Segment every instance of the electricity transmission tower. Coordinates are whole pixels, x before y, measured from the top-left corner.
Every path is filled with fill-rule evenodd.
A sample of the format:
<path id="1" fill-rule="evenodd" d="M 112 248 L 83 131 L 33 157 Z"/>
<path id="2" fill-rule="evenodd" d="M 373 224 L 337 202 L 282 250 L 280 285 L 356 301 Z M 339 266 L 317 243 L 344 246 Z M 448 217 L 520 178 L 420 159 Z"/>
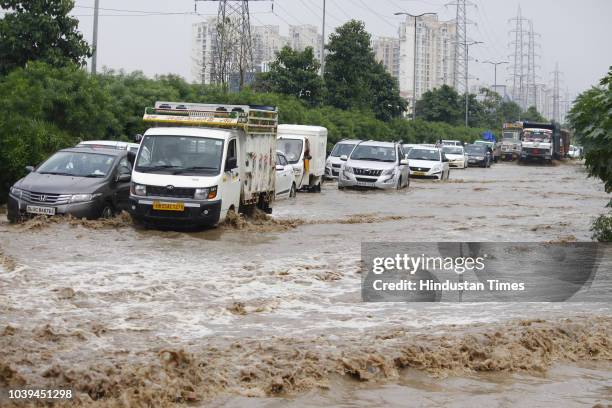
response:
<path id="1" fill-rule="evenodd" d="M 514 36 L 514 40 L 509 44 L 514 47 L 514 52 L 510 56 L 512 63 L 510 67 L 512 71 L 512 99 L 521 106 L 522 109 L 526 109 L 527 101 L 527 74 L 528 50 L 525 49 L 530 45 L 526 41 L 529 35 L 528 26 L 528 19 L 522 17 L 520 5 L 516 16 L 508 21 L 515 23 L 515 28 L 510 31 L 510 35 Z"/>
<path id="2" fill-rule="evenodd" d="M 540 67 L 536 63 L 536 58 L 541 57 L 536 52 L 536 47 L 540 46 L 536 42 L 536 37 L 540 34 L 535 33 L 533 27 L 533 22 L 529 21 L 528 51 L 527 58 L 528 59 L 527 78 L 526 84 L 527 88 L 526 96 L 527 96 L 526 106 L 536 106 L 537 103 L 536 98 L 536 68 Z"/>
<path id="3" fill-rule="evenodd" d="M 245 85 L 247 74 L 253 70 L 253 59 L 252 40 L 250 23 L 249 0 L 198 0 L 194 0 L 197 7 L 197 2 L 218 2 L 218 8 L 214 39 L 211 73 L 211 81 L 224 87 L 228 86 L 232 75 L 238 75 L 240 90 Z M 264 1 L 262 0 L 250 0 L 251 1 Z"/>
<path id="4" fill-rule="evenodd" d="M 453 86 L 459 93 L 462 89 L 466 94 L 468 91 L 467 86 L 466 75 L 468 68 L 468 45 L 467 26 L 468 22 L 467 15 L 467 6 L 473 5 L 472 3 L 466 0 L 456 0 L 456 2 L 446 4 L 446 6 L 456 6 L 456 34 L 454 44 L 455 45 L 453 69 L 454 73 L 453 82 Z"/>

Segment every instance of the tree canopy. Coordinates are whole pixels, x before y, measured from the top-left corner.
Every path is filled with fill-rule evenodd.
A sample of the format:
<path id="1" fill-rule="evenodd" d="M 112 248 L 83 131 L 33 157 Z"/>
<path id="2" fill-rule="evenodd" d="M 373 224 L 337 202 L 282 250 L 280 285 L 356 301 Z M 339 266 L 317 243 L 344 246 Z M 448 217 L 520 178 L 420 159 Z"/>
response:
<path id="1" fill-rule="evenodd" d="M 311 106 L 317 105 L 321 103 L 323 95 L 323 82 L 319 74 L 320 64 L 314 56 L 314 52 L 312 47 L 308 47 L 302 52 L 295 50 L 288 46 L 284 46 L 270 66 L 270 71 L 259 75 L 254 86 L 255 89 L 261 91 L 279 93 L 287 95 L 292 95 L 307 102 Z"/>
<path id="2" fill-rule="evenodd" d="M 10 10 L 0 21 L 0 74 L 5 74 L 18 67 L 22 67 L 30 61 L 43 61 L 55 66 L 64 66 L 71 63 L 83 65 L 86 59 L 91 56 L 91 49 L 78 30 L 78 19 L 68 16 L 74 5 L 74 0 L 0 0 L 0 8 Z"/>
<path id="3" fill-rule="evenodd" d="M 325 48 L 329 51 L 326 57 L 325 80 L 327 91 L 327 96 L 326 100 L 329 105 L 342 109 L 356 109 L 373 111 L 378 118 L 386 120 L 400 115 L 406 108 L 406 102 L 399 94 L 399 87 L 396 80 L 392 77 L 376 59 L 371 46 L 371 36 L 365 29 L 364 22 L 352 20 L 337 28 L 330 36 L 329 41 Z"/>

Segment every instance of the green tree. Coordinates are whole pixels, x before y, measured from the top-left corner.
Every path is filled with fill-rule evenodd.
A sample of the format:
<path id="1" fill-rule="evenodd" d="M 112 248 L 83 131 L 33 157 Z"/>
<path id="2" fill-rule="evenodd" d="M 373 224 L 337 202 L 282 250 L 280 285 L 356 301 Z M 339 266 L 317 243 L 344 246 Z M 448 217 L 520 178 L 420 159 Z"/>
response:
<path id="1" fill-rule="evenodd" d="M 607 192 L 612 192 L 612 66 L 607 75 L 600 81 L 600 85 L 580 94 L 576 100 L 569 114 L 569 120 L 578 142 L 584 147 L 586 163 L 591 175 L 599 178 L 604 181 Z"/>
<path id="2" fill-rule="evenodd" d="M 526 121 L 543 123 L 541 122 L 547 122 L 547 119 L 542 116 L 537 110 L 538 109 L 534 106 L 530 106 L 522 115 L 522 119 Z"/>
<path id="3" fill-rule="evenodd" d="M 91 56 L 91 51 L 78 29 L 78 20 L 68 15 L 75 5 L 73 0 L 0 0 L 0 8 L 12 10 L 0 20 L 0 74 L 5 74 L 11 70 L 23 66 L 30 61 L 43 61 L 55 66 L 64 66 L 70 63 L 81 65 L 85 63 L 86 58 Z"/>
<path id="4" fill-rule="evenodd" d="M 438 122 L 442 122 L 455 125 L 461 123 L 464 111 L 464 105 L 462 105 L 459 95 L 454 88 L 444 85 L 438 88 L 428 91 L 423 94 L 416 104 L 416 116 L 426 121 Z"/>
<path id="5" fill-rule="evenodd" d="M 399 95 L 399 88 L 396 82 L 376 60 L 371 45 L 371 38 L 365 29 L 364 22 L 352 20 L 337 28 L 330 36 L 329 43 L 325 46 L 329 52 L 326 58 L 325 83 L 327 90 L 327 104 L 342 109 L 351 109 L 370 110 L 375 112 L 377 118 L 384 119 L 399 116 L 406 108 L 406 103 Z"/>
<path id="6" fill-rule="evenodd" d="M 254 88 L 257 90 L 295 96 L 307 102 L 309 105 L 314 106 L 321 103 L 323 94 L 323 82 L 319 74 L 320 64 L 315 58 L 313 48 L 308 46 L 303 52 L 295 50 L 286 45 L 281 51 L 277 53 L 276 59 L 270 64 L 270 71 L 258 75 Z"/>
<path id="7" fill-rule="evenodd" d="M 595 86 L 579 95 L 574 104 L 569 114 L 569 121 L 574 132 L 577 140 L 584 148 L 586 161 L 585 162 L 591 176 L 599 177 L 604 183 L 606 192 L 612 192 L 612 65 L 606 77 L 601 80 L 599 86 Z M 612 212 L 607 215 L 602 215 L 595 220 L 592 229 L 594 239 L 608 242 L 612 241 Z M 612 199 L 607 206 L 612 208 Z"/>

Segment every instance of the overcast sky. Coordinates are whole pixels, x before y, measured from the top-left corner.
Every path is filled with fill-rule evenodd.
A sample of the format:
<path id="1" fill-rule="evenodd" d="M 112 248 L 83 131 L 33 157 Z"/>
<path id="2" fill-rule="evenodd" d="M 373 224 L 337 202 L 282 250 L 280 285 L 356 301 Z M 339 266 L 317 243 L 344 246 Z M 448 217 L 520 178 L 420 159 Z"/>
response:
<path id="1" fill-rule="evenodd" d="M 523 16 L 533 20 L 536 32 L 540 35 L 539 83 L 552 84 L 552 72 L 557 61 L 562 72 L 562 90 L 568 89 L 573 94 L 586 89 L 603 77 L 612 63 L 612 23 L 612 0 L 584 0 L 580 2 L 568 0 L 473 0 L 474 6 L 468 8 L 468 18 L 474 23 L 467 28 L 470 39 L 485 42 L 471 48 L 470 74 L 485 84 L 493 83 L 493 67 L 480 62 L 486 60 L 508 60 L 511 24 L 508 20 L 516 15 L 520 3 Z M 190 79 L 191 24 L 216 14 L 218 1 L 199 1 L 197 7 L 198 15 L 194 14 L 194 0 L 100 0 L 100 11 L 98 65 L 127 71 L 140 70 L 149 75 L 175 73 Z M 447 20 L 454 18 L 455 9 L 451 6 L 445 7 L 452 0 L 327 0 L 326 34 L 351 18 L 365 21 L 367 30 L 373 35 L 396 36 L 401 17 L 394 16 L 393 12 L 402 11 L 413 13 L 438 12 L 440 19 Z M 281 33 L 286 34 L 288 24 L 310 24 L 321 25 L 322 7 L 323 0 L 274 0 L 274 14 L 271 1 L 251 1 L 252 25 L 272 24 L 280 26 Z M 80 28 L 89 42 L 92 38 L 94 0 L 76 0 L 76 7 L 73 12 L 81 21 Z M 510 77 L 504 65 L 498 69 L 498 83 L 502 83 Z"/>

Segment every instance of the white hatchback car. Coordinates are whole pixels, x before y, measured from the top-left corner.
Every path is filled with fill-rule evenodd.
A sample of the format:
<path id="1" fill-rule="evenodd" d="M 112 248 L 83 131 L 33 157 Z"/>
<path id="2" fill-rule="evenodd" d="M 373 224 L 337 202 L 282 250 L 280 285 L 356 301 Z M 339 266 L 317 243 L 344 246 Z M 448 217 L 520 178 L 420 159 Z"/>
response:
<path id="1" fill-rule="evenodd" d="M 442 150 L 437 148 L 414 147 L 408 154 L 408 158 L 410 165 L 410 177 L 416 177 L 435 178 L 441 180 L 448 180 L 450 172 L 449 162 Z"/>
<path id="2" fill-rule="evenodd" d="M 468 167 L 468 156 L 463 146 L 452 146 L 448 145 L 442 147 L 442 151 L 448 159 L 449 168 L 452 167 L 464 169 Z"/>
<path id="3" fill-rule="evenodd" d="M 345 163 L 341 169 L 338 180 L 338 188 L 342 189 L 346 187 L 364 187 L 386 189 L 400 189 L 409 186 L 409 177 L 408 162 L 405 158 L 405 154 L 401 144 L 392 142 L 388 142 L 367 141 L 359 144 L 355 147 L 349 156 L 340 156 Z"/>
<path id="4" fill-rule="evenodd" d="M 276 163 L 275 196 L 278 199 L 290 197 L 295 197 L 297 191 L 293 167 L 287 160 L 285 156 L 281 151 L 277 151 L 276 158 Z"/>

